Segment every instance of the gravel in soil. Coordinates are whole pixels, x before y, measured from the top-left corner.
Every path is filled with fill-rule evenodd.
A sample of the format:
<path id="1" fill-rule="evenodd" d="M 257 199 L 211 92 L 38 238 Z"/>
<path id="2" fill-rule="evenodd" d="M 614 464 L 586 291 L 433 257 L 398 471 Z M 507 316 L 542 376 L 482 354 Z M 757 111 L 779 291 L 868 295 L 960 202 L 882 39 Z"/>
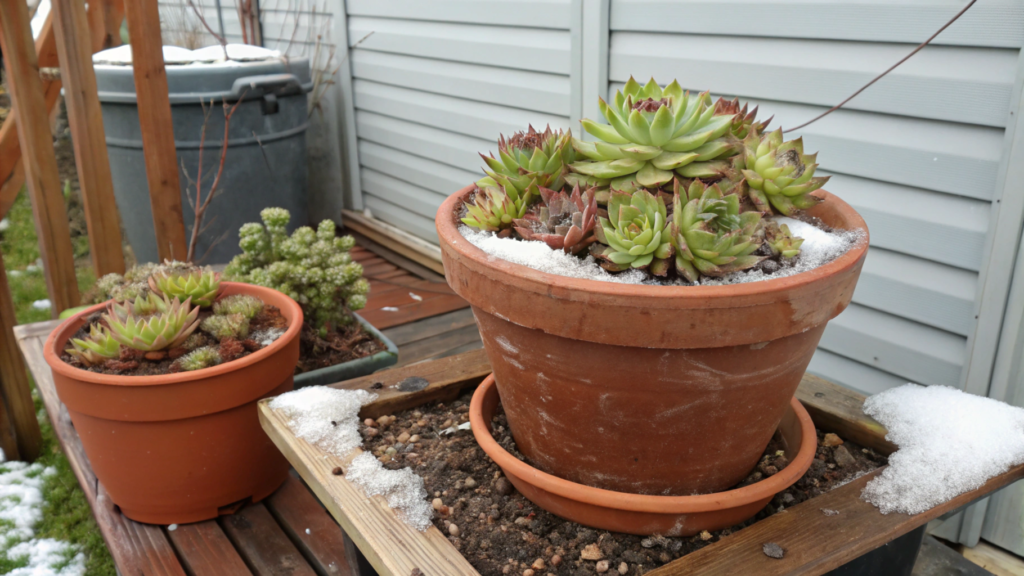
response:
<path id="1" fill-rule="evenodd" d="M 433 403 L 394 415 L 365 420 L 360 428 L 364 439 L 363 449 L 376 455 L 389 470 L 410 467 L 423 478 L 435 511 L 434 524 L 483 576 L 515 574 L 525 576 L 615 574 L 642 574 L 712 543 L 737 530 L 832 489 L 851 478 L 885 465 L 886 458 L 874 451 L 843 440 L 834 434 L 818 433 L 817 455 L 807 473 L 790 488 L 774 497 L 771 503 L 751 520 L 727 529 L 687 537 L 639 536 L 602 531 L 566 521 L 538 507 L 518 493 L 493 461 L 479 448 L 470 430 L 458 430 L 458 425 L 468 422 L 470 392 L 450 403 Z M 750 476 L 736 487 L 747 485 L 777 472 L 788 463 L 780 450 L 781 444 L 774 438 Z M 501 408 L 491 424 L 496 439 L 506 450 L 525 461 L 517 450 Z"/>

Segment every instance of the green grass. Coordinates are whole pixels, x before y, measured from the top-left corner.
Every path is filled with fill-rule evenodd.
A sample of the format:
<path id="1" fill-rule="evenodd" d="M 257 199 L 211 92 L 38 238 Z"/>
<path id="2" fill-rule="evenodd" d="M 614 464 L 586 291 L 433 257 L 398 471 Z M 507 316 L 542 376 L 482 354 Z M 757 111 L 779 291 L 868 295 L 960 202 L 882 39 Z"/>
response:
<path id="1" fill-rule="evenodd" d="M 48 418 L 45 414 L 37 390 L 32 390 L 39 413 L 43 442 L 41 455 L 37 462 L 54 468 L 57 473 L 47 479 L 44 488 L 43 520 L 36 528 L 37 538 L 54 538 L 76 545 L 86 556 L 86 575 L 91 576 L 116 576 L 116 571 L 112 559 L 93 517 L 92 512 L 67 459 L 64 455 Z M 39 256 L 38 240 L 35 231 L 30 204 L 23 190 L 8 214 L 10 225 L 3 235 L 0 245 L 14 302 L 16 317 L 20 324 L 50 319 L 50 311 L 32 309 L 32 302 L 48 298 L 44 276 L 41 271 L 31 271 Z M 90 266 L 79 266 L 76 271 L 80 290 L 84 291 L 94 282 L 95 276 Z M 80 235 L 73 240 L 76 258 L 88 254 L 88 239 Z M 7 574 L 24 563 L 0 557 L 0 574 Z"/>

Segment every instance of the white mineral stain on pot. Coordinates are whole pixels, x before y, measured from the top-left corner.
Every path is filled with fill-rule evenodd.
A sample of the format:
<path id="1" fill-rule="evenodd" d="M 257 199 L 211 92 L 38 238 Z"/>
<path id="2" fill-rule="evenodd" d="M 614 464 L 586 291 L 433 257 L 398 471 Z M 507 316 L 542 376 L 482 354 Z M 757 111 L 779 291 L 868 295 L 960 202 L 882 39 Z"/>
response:
<path id="1" fill-rule="evenodd" d="M 513 345 L 508 339 L 503 336 L 498 336 L 495 340 L 501 348 L 508 352 L 512 354 L 518 354 L 519 352 L 518 348 Z"/>
<path id="2" fill-rule="evenodd" d="M 508 356 L 503 356 L 504 359 L 512 365 L 521 370 L 525 370 L 525 367 L 515 359 Z"/>
<path id="3" fill-rule="evenodd" d="M 768 341 L 764 341 L 766 342 L 755 343 L 757 344 L 753 344 L 749 347 L 753 350 L 760 350 L 764 348 L 771 342 Z"/>

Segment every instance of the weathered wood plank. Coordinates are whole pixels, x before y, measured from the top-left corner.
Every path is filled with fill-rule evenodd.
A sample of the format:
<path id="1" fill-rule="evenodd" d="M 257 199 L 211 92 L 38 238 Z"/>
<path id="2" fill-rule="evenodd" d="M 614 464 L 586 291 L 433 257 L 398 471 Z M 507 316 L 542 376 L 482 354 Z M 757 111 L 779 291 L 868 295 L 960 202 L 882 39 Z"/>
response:
<path id="1" fill-rule="evenodd" d="M 368 498 L 361 490 L 341 476 L 332 475 L 334 467 L 346 468 L 349 461 L 326 455 L 308 443 L 292 436 L 284 419 L 270 408 L 267 399 L 259 403 L 261 422 L 268 434 L 327 508 L 381 576 L 407 576 L 414 574 L 457 576 L 478 576 L 478 574 L 436 527 L 431 526 L 424 532 L 419 532 L 401 520 L 381 496 Z M 359 450 L 349 456 L 354 457 Z"/>
<path id="2" fill-rule="evenodd" d="M 92 62 L 92 50 L 89 27 L 84 3 L 80 0 L 53 0 L 52 4 L 61 72 L 61 80 L 64 84 L 65 102 L 71 131 L 77 171 L 87 225 L 91 259 L 98 277 L 111 273 L 124 273 L 125 265 L 117 206 L 115 200 L 96 79 Z M 96 6 L 97 11 L 102 11 L 101 6 Z"/>
<path id="3" fill-rule="evenodd" d="M 897 447 L 884 438 L 887 432 L 881 424 L 863 413 L 862 406 L 866 396 L 813 375 L 805 374 L 795 395 L 807 409 L 816 425 L 820 428 L 834 432 L 842 438 L 876 450 L 882 454 L 887 455 L 895 451 Z"/>
<path id="4" fill-rule="evenodd" d="M 258 576 L 314 576 L 314 572 L 295 546 L 288 538 L 262 503 L 247 506 L 234 514 L 222 517 L 218 520 L 227 535 L 241 554 L 249 568 Z"/>
<path id="5" fill-rule="evenodd" d="M 190 576 L 216 575 L 233 576 L 251 576 L 252 572 L 247 567 L 242 559 L 216 521 L 210 521 L 181 525 L 174 530 L 168 530 L 167 535 L 181 560 L 183 567 Z"/>
<path id="6" fill-rule="evenodd" d="M 414 342 L 400 349 L 399 366 L 411 365 L 421 361 L 441 355 L 446 351 L 481 342 L 479 331 L 475 323 L 474 323 L 444 334 L 439 335 L 435 337 Z"/>
<path id="7" fill-rule="evenodd" d="M 370 251 L 384 258 L 397 266 L 414 274 L 426 280 L 436 283 L 445 283 L 444 276 L 437 273 L 433 270 L 422 265 L 377 243 L 365 236 L 355 231 L 346 228 L 343 233 L 352 235 L 360 245 L 364 246 Z"/>
<path id="8" fill-rule="evenodd" d="M 441 262 L 440 251 L 437 247 L 407 233 L 396 234 L 391 227 L 381 222 L 366 217 L 362 214 L 348 210 L 342 210 L 345 221 L 345 226 L 381 245 L 439 274 L 444 274 L 443 264 Z"/>
<path id="9" fill-rule="evenodd" d="M 378 399 L 361 410 L 360 416 L 364 418 L 390 414 L 438 399 L 446 399 L 458 394 L 461 389 L 478 384 L 491 370 L 483 349 L 470 352 L 428 363 L 412 366 L 392 369 L 331 385 L 332 387 L 348 389 L 368 389 L 378 394 Z M 397 389 L 397 384 L 409 377 L 420 377 L 427 380 L 428 386 L 420 391 L 412 392 L 403 392 Z"/>
<path id="10" fill-rule="evenodd" d="M 62 310 L 79 304 L 79 296 L 68 222 L 49 125 L 44 90 L 38 74 L 38 60 L 29 23 L 27 5 L 20 2 L 2 2 L 0 6 L 0 36 L 13 108 L 12 116 L 16 116 L 19 139 L 40 247 L 54 317 Z"/>
<path id="11" fill-rule="evenodd" d="M 178 168 L 167 81 L 162 52 L 161 33 L 157 0 L 136 0 L 125 3 L 133 60 L 133 69 L 147 177 L 159 258 L 185 261 L 187 253 Z"/>
<path id="12" fill-rule="evenodd" d="M 716 575 L 756 574 L 760 576 L 789 575 L 819 575 L 838 567 L 950 511 L 954 510 L 1024 477 L 1024 464 L 992 479 L 980 488 L 957 497 L 926 512 L 912 516 L 898 513 L 882 514 L 871 504 L 861 500 L 860 495 L 865 485 L 882 471 L 878 470 L 829 492 L 774 515 L 659 569 L 647 573 L 653 576 Z M 771 559 L 762 552 L 762 545 L 772 541 L 786 550 L 783 559 Z M 838 515 L 826 516 L 820 511 L 824 508 L 840 511 Z"/>
<path id="13" fill-rule="evenodd" d="M 13 331 L 16 321 L 12 298 L 3 262 L 2 254 L 0 254 L 0 390 L 2 394 L 0 413 L 0 445 L 8 459 L 31 461 L 38 457 L 42 441 L 25 364 L 19 350 Z"/>
<path id="14" fill-rule="evenodd" d="M 460 297 L 453 295 L 434 298 L 420 302 L 415 301 L 398 307 L 397 311 L 380 309 L 372 310 L 360 315 L 378 329 L 383 329 L 404 324 L 416 320 L 464 308 L 470 305 Z"/>
<path id="15" fill-rule="evenodd" d="M 319 576 L 360 576 L 357 556 L 349 551 L 355 552 L 351 541 L 311 492 L 293 472 L 284 485 L 265 502 L 267 508 L 287 535 L 310 563 Z"/>
<path id="16" fill-rule="evenodd" d="M 20 161 L 20 148 L 18 154 L 18 161 L 7 180 L 0 184 L 0 219 L 3 219 L 15 202 L 18 194 L 25 185 L 25 177 L 23 164 Z M 0 142 L 3 138 L 3 129 L 0 129 Z"/>
<path id="17" fill-rule="evenodd" d="M 475 319 L 471 310 L 467 308 L 433 317 L 415 322 L 394 327 L 382 332 L 400 348 L 411 343 L 433 337 L 475 324 Z"/>
<path id="18" fill-rule="evenodd" d="M 90 0 L 89 4 L 88 17 L 92 51 L 95 52 L 121 45 L 120 29 L 125 15 L 124 2 L 117 0 Z"/>

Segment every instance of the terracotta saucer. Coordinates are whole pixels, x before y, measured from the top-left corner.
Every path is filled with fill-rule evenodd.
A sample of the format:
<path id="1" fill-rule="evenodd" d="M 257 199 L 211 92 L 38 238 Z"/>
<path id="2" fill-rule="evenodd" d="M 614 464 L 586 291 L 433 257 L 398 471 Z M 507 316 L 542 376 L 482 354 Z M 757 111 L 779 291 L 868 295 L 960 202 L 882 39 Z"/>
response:
<path id="1" fill-rule="evenodd" d="M 773 497 L 793 484 L 807 471 L 815 455 L 817 444 L 816 434 L 811 417 L 796 398 L 791 399 L 789 407 L 778 428 L 784 442 L 786 456 L 790 463 L 776 474 L 748 486 L 722 492 L 690 496 L 655 496 L 610 491 L 571 482 L 543 472 L 514 457 L 496 442 L 490 433 L 490 424 L 500 401 L 494 378 L 491 374 L 486 378 L 473 395 L 469 413 L 473 433 L 480 446 L 502 469 L 506 476 L 521 494 L 539 506 L 558 516 L 587 526 L 617 532 L 646 535 L 686 536 L 731 526 L 750 518 L 766 506 Z"/>

